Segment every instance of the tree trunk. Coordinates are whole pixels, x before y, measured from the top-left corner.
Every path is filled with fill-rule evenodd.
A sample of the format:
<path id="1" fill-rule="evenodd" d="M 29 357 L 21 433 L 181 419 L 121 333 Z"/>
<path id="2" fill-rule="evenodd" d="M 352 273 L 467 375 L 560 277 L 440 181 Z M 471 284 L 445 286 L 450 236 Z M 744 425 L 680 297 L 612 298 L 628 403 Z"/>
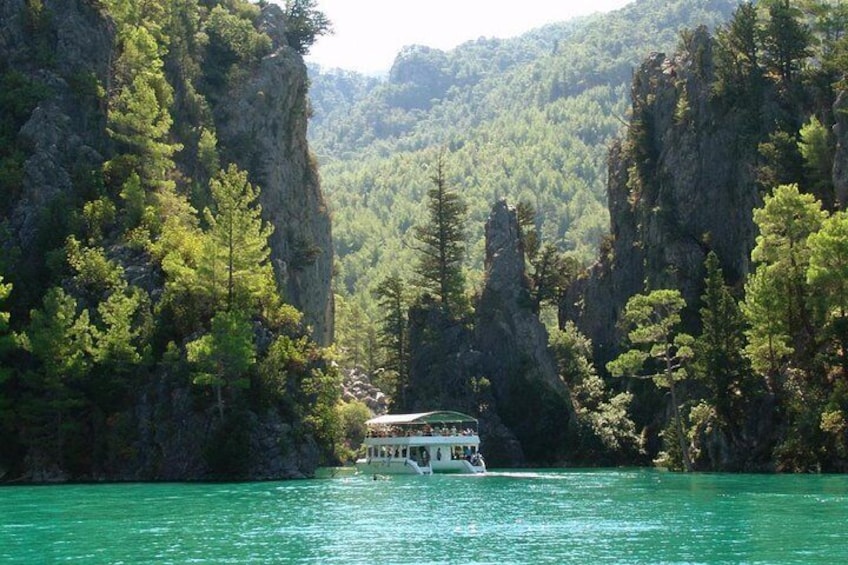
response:
<path id="1" fill-rule="evenodd" d="M 224 408 L 222 394 L 222 385 L 216 385 L 215 388 L 216 392 L 217 404 L 220 418 L 222 423 L 224 420 Z"/>
<path id="2" fill-rule="evenodd" d="M 679 409 L 675 387 L 673 378 L 669 376 L 669 383 L 673 407 L 674 417 L 676 425 L 678 439 L 684 465 L 685 471 L 689 472 L 693 472 L 693 466 L 689 455 L 688 446 Z"/>

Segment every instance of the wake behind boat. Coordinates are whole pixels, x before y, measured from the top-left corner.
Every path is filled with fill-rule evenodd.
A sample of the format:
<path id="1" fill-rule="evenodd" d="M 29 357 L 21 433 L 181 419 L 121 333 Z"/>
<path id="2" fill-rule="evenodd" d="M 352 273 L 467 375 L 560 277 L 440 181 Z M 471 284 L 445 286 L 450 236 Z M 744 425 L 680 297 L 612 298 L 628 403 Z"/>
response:
<path id="1" fill-rule="evenodd" d="M 356 460 L 356 467 L 361 473 L 378 474 L 408 474 L 427 475 L 435 473 L 452 473 L 471 474 L 484 473 L 486 468 L 479 446 L 478 423 L 475 418 L 458 412 L 448 411 L 435 411 L 423 413 L 384 415 L 366 421 L 367 433 L 364 441 L 365 457 Z"/>

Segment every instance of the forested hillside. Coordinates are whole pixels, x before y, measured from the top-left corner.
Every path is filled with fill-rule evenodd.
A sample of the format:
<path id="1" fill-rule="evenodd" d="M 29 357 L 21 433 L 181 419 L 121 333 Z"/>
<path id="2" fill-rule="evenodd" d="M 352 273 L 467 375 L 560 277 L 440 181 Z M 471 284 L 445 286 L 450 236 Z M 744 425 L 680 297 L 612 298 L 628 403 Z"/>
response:
<path id="1" fill-rule="evenodd" d="M 287 7 L 242 1 L 6 0 L 0 3 L 0 235 L 0 479 L 34 481 L 143 479 L 274 478 L 309 475 L 321 460 L 333 460 L 340 381 L 327 348 L 332 335 L 331 245 L 329 219 L 306 143 L 306 71 L 301 55 L 327 24 L 308 2 L 291 2 Z"/>
<path id="2" fill-rule="evenodd" d="M 372 291 L 378 280 L 393 274 L 410 280 L 415 259 L 413 229 L 424 215 L 424 200 L 438 153 L 447 149 L 446 181 L 460 192 L 468 207 L 468 249 L 466 267 L 471 293 L 480 292 L 484 251 L 483 225 L 493 202 L 502 197 L 531 204 L 537 214 L 535 222 L 542 240 L 586 265 L 591 262 L 609 227 L 605 190 L 608 145 L 628 120 L 628 96 L 633 69 L 651 51 L 672 49 L 679 41 L 679 30 L 703 24 L 712 27 L 725 20 L 737 3 L 733 0 L 691 1 L 639 1 L 619 11 L 548 26 L 514 39 L 479 39 L 448 52 L 412 45 L 399 54 L 387 80 L 379 81 L 346 72 L 311 72 L 310 97 L 312 104 L 309 138 L 320 167 L 322 182 L 332 208 L 336 254 L 337 338 L 348 355 L 347 361 L 373 370 L 383 363 L 375 347 L 379 315 Z"/>

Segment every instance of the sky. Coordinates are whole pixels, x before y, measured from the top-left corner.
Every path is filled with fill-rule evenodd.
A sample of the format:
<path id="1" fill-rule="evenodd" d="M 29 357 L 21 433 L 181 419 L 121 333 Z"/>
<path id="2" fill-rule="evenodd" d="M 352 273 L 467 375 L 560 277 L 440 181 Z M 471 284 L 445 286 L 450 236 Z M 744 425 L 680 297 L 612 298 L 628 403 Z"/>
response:
<path id="1" fill-rule="evenodd" d="M 627 5 L 634 0 L 352 0 L 317 0 L 317 6 L 332 22 L 335 34 L 319 37 L 311 49 L 305 60 L 321 65 L 323 69 L 339 68 L 367 74 L 381 74 L 389 70 L 397 53 L 406 45 L 416 44 L 447 50 L 467 41 L 485 37 L 509 38 L 546 24 L 564 21 L 577 16 L 609 11 Z"/>

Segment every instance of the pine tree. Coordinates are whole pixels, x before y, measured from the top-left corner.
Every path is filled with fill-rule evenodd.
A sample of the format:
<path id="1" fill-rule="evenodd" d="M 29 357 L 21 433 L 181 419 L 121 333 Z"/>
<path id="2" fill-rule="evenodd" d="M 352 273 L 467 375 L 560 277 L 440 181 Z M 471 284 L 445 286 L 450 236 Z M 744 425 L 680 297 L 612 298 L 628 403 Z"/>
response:
<path id="1" fill-rule="evenodd" d="M 415 235 L 421 246 L 417 248 L 420 256 L 417 272 L 420 286 L 434 295 L 440 302 L 443 309 L 450 314 L 459 315 L 466 306 L 465 283 L 462 267 L 465 254 L 466 238 L 465 228 L 466 206 L 456 191 L 449 188 L 445 176 L 444 153 L 438 156 L 435 174 L 430 178 L 434 185 L 428 192 L 429 223 L 415 228 Z"/>
<path id="2" fill-rule="evenodd" d="M 848 214 L 841 210 L 825 220 L 820 230 L 810 235 L 808 241 L 810 256 L 807 279 L 812 294 L 818 298 L 821 319 L 824 327 L 820 330 L 825 337 L 823 341 L 829 341 L 835 345 L 834 349 L 840 353 L 843 377 L 848 383 Z"/>
<path id="3" fill-rule="evenodd" d="M 224 420 L 224 404 L 223 391 L 249 387 L 248 371 L 256 361 L 256 353 L 253 341 L 253 329 L 249 319 L 240 311 L 221 311 L 214 316 L 209 333 L 187 344 L 187 358 L 195 367 L 193 378 L 194 385 L 211 386 L 215 392 L 220 419 Z"/>
<path id="4" fill-rule="evenodd" d="M 198 268 L 199 277 L 205 292 L 219 308 L 230 310 L 236 308 L 252 311 L 258 306 L 274 300 L 274 280 L 268 240 L 274 228 L 261 219 L 261 207 L 256 203 L 259 192 L 248 182 L 247 174 L 232 164 L 211 181 L 211 190 L 214 203 L 214 210 L 207 209 L 205 215 L 209 228 L 204 238 L 202 255 Z"/>
<path id="5" fill-rule="evenodd" d="M 681 320 L 681 312 L 686 304 L 680 292 L 676 290 L 656 290 L 646 294 L 635 295 L 627 302 L 621 321 L 629 328 L 628 337 L 633 348 L 623 353 L 607 365 L 607 370 L 615 376 L 628 376 L 654 380 L 656 385 L 670 390 L 676 432 L 685 470 L 693 470 L 681 415 L 676 383 L 686 378 L 684 366 L 694 355 L 692 345 L 694 340 L 690 335 L 675 330 Z M 652 365 L 648 365 L 648 374 L 641 374 L 650 360 L 657 362 L 656 370 L 651 372 Z"/>
<path id="6" fill-rule="evenodd" d="M 796 74 L 800 69 L 802 60 L 810 55 L 810 30 L 801 20 L 801 12 L 788 0 L 770 0 L 764 3 L 767 7 L 769 16 L 762 34 L 762 42 L 764 46 L 764 60 L 767 68 L 774 74 L 786 85 L 790 84 Z"/>
<path id="7" fill-rule="evenodd" d="M 777 315 L 783 317 L 783 323 L 793 342 L 803 347 L 808 346 L 815 331 L 811 324 L 806 280 L 810 254 L 807 239 L 811 233 L 818 231 L 826 214 L 812 195 L 799 193 L 797 185 L 782 185 L 775 188 L 772 194 L 765 198 L 763 207 L 753 211 L 754 219 L 760 232 L 751 255 L 752 260 L 757 263 L 757 282 L 746 289 L 746 302 L 760 302 L 767 301 L 778 310 L 774 313 L 762 312 L 768 316 Z M 752 328 L 755 332 L 757 321 L 749 319 Z"/>
<path id="8" fill-rule="evenodd" d="M 702 306 L 700 310 L 702 326 L 702 331 L 695 343 L 695 359 L 693 363 L 693 371 L 705 384 L 711 395 L 710 401 L 717 413 L 724 423 L 731 423 L 736 420 L 734 406 L 736 400 L 746 396 L 747 389 L 746 382 L 750 372 L 748 363 L 743 354 L 745 344 L 744 333 L 744 319 L 737 303 L 726 285 L 717 254 L 711 251 L 707 256 L 705 263 L 706 270 L 705 289 L 701 298 Z"/>
<path id="9" fill-rule="evenodd" d="M 385 353 L 385 368 L 394 372 L 396 376 L 395 391 L 393 395 L 397 406 L 406 408 L 406 390 L 408 386 L 409 358 L 407 328 L 407 315 L 408 303 L 406 286 L 399 276 L 393 275 L 383 280 L 374 290 L 374 294 L 383 313 L 382 326 L 380 333 L 380 341 Z"/>

